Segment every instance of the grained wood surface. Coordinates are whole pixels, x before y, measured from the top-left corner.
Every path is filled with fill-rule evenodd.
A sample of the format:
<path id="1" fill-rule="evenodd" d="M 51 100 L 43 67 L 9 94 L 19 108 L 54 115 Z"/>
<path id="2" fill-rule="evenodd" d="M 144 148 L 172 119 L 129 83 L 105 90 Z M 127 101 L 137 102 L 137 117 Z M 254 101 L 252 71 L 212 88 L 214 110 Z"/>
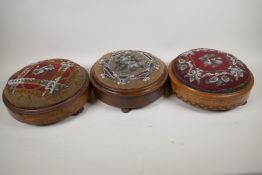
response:
<path id="1" fill-rule="evenodd" d="M 3 94 L 3 100 L 9 111 L 12 116 L 19 121 L 22 122 L 30 124 L 39 125 L 45 125 L 54 123 L 64 119 L 65 118 L 75 114 L 82 110 L 83 107 L 90 97 L 90 88 L 88 87 L 88 83 L 85 83 L 85 84 L 76 94 L 65 101 L 62 102 L 56 105 L 48 107 L 36 109 L 24 109 L 18 108 L 14 106 L 9 102 L 7 100 Z"/>
<path id="2" fill-rule="evenodd" d="M 247 85 L 247 86 L 240 90 L 235 92 L 229 93 L 209 93 L 196 90 L 188 86 L 184 85 L 181 81 L 177 79 L 173 72 L 172 67 L 172 63 L 169 64 L 168 70 L 170 81 L 172 92 L 179 98 L 185 102 L 190 104 L 194 106 L 209 110 L 220 111 L 224 111 L 229 110 L 246 103 L 247 100 L 254 83 L 254 78 L 252 74 L 251 72 L 251 77 L 250 81 Z"/>
<path id="3" fill-rule="evenodd" d="M 163 95 L 164 92 L 166 87 L 166 82 L 168 77 L 167 70 L 166 66 L 164 66 L 164 72 L 161 77 L 154 82 L 148 86 L 141 88 L 125 90 L 117 89 L 113 89 L 109 87 L 102 85 L 94 75 L 94 71 L 92 67 L 90 74 L 90 80 L 92 84 L 92 87 L 97 98 L 104 102 L 105 103 L 116 107 L 123 108 L 122 112 L 123 111 L 130 111 L 124 109 L 128 109 L 139 108 L 145 106 L 153 102 Z"/>

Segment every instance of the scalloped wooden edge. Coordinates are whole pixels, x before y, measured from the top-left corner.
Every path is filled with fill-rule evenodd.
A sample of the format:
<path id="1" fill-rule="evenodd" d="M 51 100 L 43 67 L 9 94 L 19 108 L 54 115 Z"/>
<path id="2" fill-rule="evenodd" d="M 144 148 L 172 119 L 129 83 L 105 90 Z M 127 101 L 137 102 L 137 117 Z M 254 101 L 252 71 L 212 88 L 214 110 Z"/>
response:
<path id="1" fill-rule="evenodd" d="M 254 78 L 251 72 L 250 71 L 251 77 L 251 78 L 247 86 L 240 90 L 235 92 L 229 93 L 210 93 L 204 92 L 197 90 L 185 85 L 179 80 L 176 77 L 173 72 L 172 68 L 173 62 L 171 62 L 168 67 L 168 72 L 172 91 L 178 98 L 191 105 L 197 107 L 208 110 L 219 111 L 224 111 L 232 109 L 238 106 L 246 104 L 249 95 L 252 88 L 254 84 Z"/>

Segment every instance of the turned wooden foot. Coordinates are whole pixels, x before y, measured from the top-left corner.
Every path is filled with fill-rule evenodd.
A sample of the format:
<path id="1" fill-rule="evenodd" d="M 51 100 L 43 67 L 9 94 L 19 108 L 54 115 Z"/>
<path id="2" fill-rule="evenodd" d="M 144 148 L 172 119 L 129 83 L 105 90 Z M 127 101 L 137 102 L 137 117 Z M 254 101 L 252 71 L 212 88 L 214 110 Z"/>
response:
<path id="1" fill-rule="evenodd" d="M 246 101 L 241 105 L 246 105 L 247 103 L 247 101 Z"/>
<path id="2" fill-rule="evenodd" d="M 84 108 L 83 106 L 82 108 L 77 111 L 76 113 L 72 114 L 72 116 L 76 116 L 81 113 L 83 112 Z"/>
<path id="3" fill-rule="evenodd" d="M 121 110 L 123 113 L 127 113 L 132 110 L 131 109 L 131 108 L 121 108 Z"/>

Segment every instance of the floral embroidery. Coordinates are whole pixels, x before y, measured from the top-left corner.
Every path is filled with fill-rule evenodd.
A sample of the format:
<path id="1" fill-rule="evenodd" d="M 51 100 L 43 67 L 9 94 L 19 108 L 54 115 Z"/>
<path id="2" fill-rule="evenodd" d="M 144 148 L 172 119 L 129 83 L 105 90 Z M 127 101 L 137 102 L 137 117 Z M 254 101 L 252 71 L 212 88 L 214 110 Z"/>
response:
<path id="1" fill-rule="evenodd" d="M 201 79 L 205 79 L 204 83 L 207 84 L 214 84 L 217 86 L 222 86 L 230 82 L 231 81 L 233 81 L 232 77 L 234 77 L 235 82 L 236 81 L 243 77 L 244 77 L 245 68 L 243 63 L 231 54 L 226 54 L 226 57 L 228 57 L 231 63 L 229 67 L 226 68 L 228 69 L 223 70 L 207 71 L 195 66 L 194 61 L 193 59 L 190 59 L 190 57 L 199 51 L 213 51 L 215 50 L 199 49 L 194 49 L 196 50 L 191 50 L 181 54 L 177 61 L 177 65 L 178 70 L 187 72 L 184 74 L 184 78 L 188 78 L 190 83 L 195 81 L 198 83 L 196 84 L 201 84 Z M 198 58 L 203 64 L 206 68 L 206 66 L 211 66 L 213 69 L 223 63 L 223 58 L 219 57 L 214 54 L 210 53 L 208 53 L 201 56 Z M 223 53 L 219 51 L 215 52 L 221 53 Z"/>
<path id="2" fill-rule="evenodd" d="M 216 57 L 216 55 L 214 54 L 205 54 L 198 59 L 201 60 L 205 66 L 210 66 L 214 68 L 223 63 L 223 59 L 220 57 Z"/>
<path id="3" fill-rule="evenodd" d="M 121 51 L 113 52 L 110 58 L 106 59 L 101 59 L 99 63 L 102 67 L 102 72 L 101 77 L 104 78 L 108 78 L 112 80 L 118 84 L 124 84 L 128 83 L 132 80 L 141 80 L 146 81 L 150 80 L 150 76 L 153 71 L 157 71 L 159 68 L 159 64 L 156 59 L 155 57 L 148 53 L 140 51 L 135 51 L 128 50 L 124 51 Z"/>

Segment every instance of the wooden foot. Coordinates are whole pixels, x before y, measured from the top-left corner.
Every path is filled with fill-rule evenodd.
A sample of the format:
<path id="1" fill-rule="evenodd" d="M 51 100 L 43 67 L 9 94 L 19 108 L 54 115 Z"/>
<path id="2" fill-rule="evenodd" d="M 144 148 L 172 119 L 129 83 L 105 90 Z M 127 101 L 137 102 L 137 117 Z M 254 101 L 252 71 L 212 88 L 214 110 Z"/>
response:
<path id="1" fill-rule="evenodd" d="M 247 103 L 247 101 L 246 101 L 241 105 L 246 105 Z"/>
<path id="2" fill-rule="evenodd" d="M 123 113 L 127 113 L 132 110 L 131 109 L 131 108 L 121 108 L 121 110 Z"/>
<path id="3" fill-rule="evenodd" d="M 169 80 L 166 84 L 165 88 L 164 86 L 164 90 L 163 94 L 165 97 L 169 97 L 172 93 L 172 90 Z"/>
<path id="4" fill-rule="evenodd" d="M 165 98 L 166 96 L 166 98 L 169 97 L 172 93 L 171 89 L 168 88 L 170 87 L 165 87 L 164 90 L 163 94 Z"/>
<path id="5" fill-rule="evenodd" d="M 72 114 L 72 116 L 76 116 L 81 113 L 83 112 L 84 108 L 83 106 L 82 108 L 77 111 L 76 113 Z"/>

